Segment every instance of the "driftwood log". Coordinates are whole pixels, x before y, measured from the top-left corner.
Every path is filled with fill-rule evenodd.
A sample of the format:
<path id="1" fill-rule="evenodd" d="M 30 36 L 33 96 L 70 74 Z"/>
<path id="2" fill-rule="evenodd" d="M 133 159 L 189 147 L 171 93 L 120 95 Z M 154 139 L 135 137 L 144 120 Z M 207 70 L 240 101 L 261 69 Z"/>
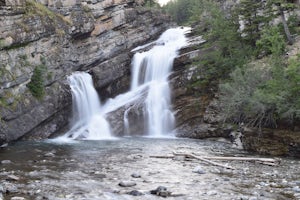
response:
<path id="1" fill-rule="evenodd" d="M 187 153 L 183 153 L 173 152 L 173 155 L 165 155 L 167 156 L 162 155 L 154 156 L 149 156 L 152 158 L 160 158 L 171 159 L 175 157 L 176 156 L 182 156 L 186 158 L 191 158 L 203 161 L 204 162 L 217 166 L 218 166 L 229 169 L 236 169 L 232 167 L 231 166 L 225 165 L 211 161 L 211 160 L 230 161 L 239 161 L 256 162 L 267 165 L 271 166 L 275 166 L 279 164 L 280 162 L 279 160 L 270 158 L 265 158 L 245 157 L 215 157 L 201 156 L 201 157 L 194 154 Z"/>
<path id="2" fill-rule="evenodd" d="M 233 169 L 233 170 L 236 169 L 230 166 L 225 165 L 217 163 L 213 161 L 211 161 L 207 159 L 193 155 L 194 154 L 179 153 L 173 152 L 174 156 L 184 156 L 188 158 L 192 158 L 203 161 L 210 164 L 217 166 L 224 167 L 222 168 Z"/>

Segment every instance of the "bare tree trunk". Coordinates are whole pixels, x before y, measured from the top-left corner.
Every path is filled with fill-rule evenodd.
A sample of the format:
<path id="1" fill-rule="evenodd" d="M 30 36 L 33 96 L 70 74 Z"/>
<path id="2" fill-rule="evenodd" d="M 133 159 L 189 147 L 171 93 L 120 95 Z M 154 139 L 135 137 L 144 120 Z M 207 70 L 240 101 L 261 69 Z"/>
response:
<path id="1" fill-rule="evenodd" d="M 282 20 L 283 25 L 285 34 L 287 38 L 288 42 L 288 44 L 292 45 L 294 43 L 294 39 L 291 34 L 289 30 L 285 16 L 284 11 L 282 7 L 279 7 L 280 13 Z"/>

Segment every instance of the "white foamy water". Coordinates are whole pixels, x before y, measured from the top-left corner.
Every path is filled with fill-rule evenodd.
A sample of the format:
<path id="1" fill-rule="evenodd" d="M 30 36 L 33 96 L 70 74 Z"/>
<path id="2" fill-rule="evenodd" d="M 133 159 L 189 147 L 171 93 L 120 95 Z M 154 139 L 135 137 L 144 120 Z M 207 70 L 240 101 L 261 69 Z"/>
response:
<path id="1" fill-rule="evenodd" d="M 64 140 L 64 138 L 81 139 L 93 140 L 110 139 L 112 138 L 109 124 L 104 117 L 104 115 L 100 113 L 101 107 L 100 100 L 96 91 L 93 85 L 92 78 L 88 73 L 82 72 L 76 72 L 69 76 L 68 79 L 72 94 L 72 109 L 71 130 L 66 133 L 60 140 Z"/>
<path id="2" fill-rule="evenodd" d="M 144 111 L 145 128 L 144 132 L 147 137 L 167 137 L 175 127 L 175 119 L 174 114 L 171 108 L 171 93 L 168 81 L 168 77 L 171 72 L 174 60 L 178 54 L 179 49 L 188 44 L 185 35 L 191 29 L 187 28 L 173 28 L 164 32 L 157 41 L 136 48 L 132 51 L 142 51 L 143 49 L 153 45 L 150 50 L 142 52 L 137 52 L 134 56 L 132 63 L 132 75 L 131 88 L 129 92 L 119 95 L 113 99 L 110 99 L 101 107 L 99 98 L 95 89 L 90 75 L 83 72 L 76 72 L 68 78 L 72 93 L 73 103 L 73 116 L 71 121 L 72 129 L 65 134 L 64 138 L 97 140 L 102 139 L 108 139 L 112 138 L 109 123 L 105 120 L 105 115 L 133 102 L 144 107 L 142 110 Z M 130 135 L 129 130 L 132 125 L 128 119 L 128 114 L 132 106 L 124 111 L 124 129 L 126 134 Z"/>
<path id="3" fill-rule="evenodd" d="M 139 52 L 135 54 L 132 63 L 132 73 L 133 75 L 131 85 L 131 91 L 136 91 L 139 87 L 147 85 L 148 89 L 145 105 L 147 123 L 147 129 L 146 131 L 148 136 L 157 137 L 161 137 L 171 132 L 175 126 L 175 118 L 171 106 L 171 93 L 168 81 L 168 76 L 170 75 L 173 65 L 173 61 L 178 55 L 178 50 L 187 44 L 187 40 L 185 34 L 191 29 L 187 28 L 174 28 L 168 30 L 162 34 L 158 40 L 154 42 L 155 46 L 149 50 L 141 53 Z M 132 51 L 140 50 L 150 45 L 143 45 L 142 47 L 138 47 Z"/>

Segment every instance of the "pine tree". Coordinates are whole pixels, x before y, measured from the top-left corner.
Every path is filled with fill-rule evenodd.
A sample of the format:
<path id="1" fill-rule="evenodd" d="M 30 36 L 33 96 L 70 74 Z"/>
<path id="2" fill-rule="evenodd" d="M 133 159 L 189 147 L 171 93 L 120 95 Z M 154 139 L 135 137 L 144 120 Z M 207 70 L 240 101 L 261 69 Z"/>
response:
<path id="1" fill-rule="evenodd" d="M 294 1 L 282 0 L 269 0 L 267 4 L 269 11 L 275 15 L 280 15 L 284 30 L 285 34 L 289 44 L 293 44 L 294 43 L 294 39 L 291 34 L 288 26 L 287 21 L 285 14 L 285 11 L 290 11 L 295 9 L 296 7 L 296 5 L 292 2 Z"/>

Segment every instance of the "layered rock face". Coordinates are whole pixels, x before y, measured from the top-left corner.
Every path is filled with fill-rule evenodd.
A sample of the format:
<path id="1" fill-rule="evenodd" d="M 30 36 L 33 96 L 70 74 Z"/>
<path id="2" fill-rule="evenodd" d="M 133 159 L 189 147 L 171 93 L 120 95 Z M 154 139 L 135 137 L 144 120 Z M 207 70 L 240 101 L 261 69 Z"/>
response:
<path id="1" fill-rule="evenodd" d="M 66 76 L 77 70 L 89 71 L 93 76 L 96 88 L 104 98 L 113 96 L 127 89 L 129 84 L 131 49 L 139 45 L 155 38 L 170 26 L 169 18 L 157 11 L 150 11 L 139 6 L 140 1 L 132 0 L 106 0 L 84 1 L 69 0 L 65 1 L 42 1 L 38 2 L 29 0 L 25 2 L 20 1 L 16 4 L 0 6 L 0 19 L 2 24 L 0 28 L 0 115 L 1 119 L 0 128 L 0 144 L 23 137 L 36 139 L 49 137 L 65 128 L 71 113 L 70 105 L 72 100 L 69 88 L 66 82 Z M 34 86 L 29 88 L 28 84 Z"/>

